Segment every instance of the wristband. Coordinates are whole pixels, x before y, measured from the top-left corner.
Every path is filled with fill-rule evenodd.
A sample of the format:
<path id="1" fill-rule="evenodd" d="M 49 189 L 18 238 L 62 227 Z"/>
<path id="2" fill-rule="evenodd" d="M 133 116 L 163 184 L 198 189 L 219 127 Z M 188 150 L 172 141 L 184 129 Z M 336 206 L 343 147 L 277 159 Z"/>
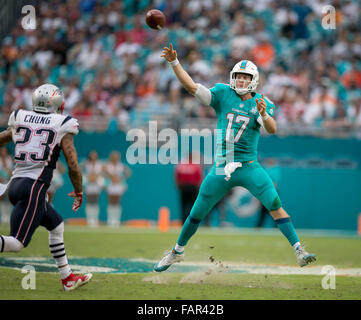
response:
<path id="1" fill-rule="evenodd" d="M 174 61 L 168 62 L 172 67 L 174 67 L 179 64 L 179 60 L 176 58 Z"/>
<path id="2" fill-rule="evenodd" d="M 269 114 L 267 112 L 265 116 L 261 116 L 262 118 L 262 120 L 266 120 L 270 118 Z"/>

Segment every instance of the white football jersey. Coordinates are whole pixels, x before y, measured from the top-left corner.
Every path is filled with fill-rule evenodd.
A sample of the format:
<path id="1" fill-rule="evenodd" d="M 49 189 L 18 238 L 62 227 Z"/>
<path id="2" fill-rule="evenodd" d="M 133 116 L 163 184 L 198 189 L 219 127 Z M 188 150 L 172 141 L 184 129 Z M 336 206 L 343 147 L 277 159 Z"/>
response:
<path id="1" fill-rule="evenodd" d="M 36 180 L 40 180 L 50 184 L 53 175 L 53 171 L 56 167 L 56 163 L 60 154 L 61 148 L 60 144 L 62 139 L 67 132 L 76 135 L 79 131 L 79 125 L 77 119 L 67 115 L 55 114 L 46 114 L 23 110 L 17 110 L 12 112 L 9 118 L 8 125 L 12 131 L 12 137 L 15 144 L 15 150 L 14 154 L 15 166 L 12 177 L 12 179 L 18 177 L 28 177 Z"/>

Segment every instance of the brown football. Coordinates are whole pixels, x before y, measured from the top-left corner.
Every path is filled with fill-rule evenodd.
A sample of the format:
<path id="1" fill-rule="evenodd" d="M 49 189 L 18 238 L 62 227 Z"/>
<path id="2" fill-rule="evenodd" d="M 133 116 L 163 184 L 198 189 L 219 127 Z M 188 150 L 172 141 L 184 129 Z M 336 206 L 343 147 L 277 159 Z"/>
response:
<path id="1" fill-rule="evenodd" d="M 166 20 L 166 18 L 163 12 L 159 10 L 155 9 L 151 9 L 153 10 L 149 10 L 146 15 L 146 22 L 149 27 L 153 29 L 160 30 L 164 27 Z"/>

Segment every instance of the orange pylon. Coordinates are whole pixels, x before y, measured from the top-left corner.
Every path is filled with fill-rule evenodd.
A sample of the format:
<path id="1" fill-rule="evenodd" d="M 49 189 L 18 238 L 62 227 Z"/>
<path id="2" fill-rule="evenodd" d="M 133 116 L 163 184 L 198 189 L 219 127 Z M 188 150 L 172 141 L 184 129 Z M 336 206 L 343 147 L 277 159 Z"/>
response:
<path id="1" fill-rule="evenodd" d="M 170 213 L 169 208 L 165 207 L 161 207 L 159 210 L 158 219 L 158 227 L 161 232 L 167 232 L 169 228 L 170 222 Z"/>

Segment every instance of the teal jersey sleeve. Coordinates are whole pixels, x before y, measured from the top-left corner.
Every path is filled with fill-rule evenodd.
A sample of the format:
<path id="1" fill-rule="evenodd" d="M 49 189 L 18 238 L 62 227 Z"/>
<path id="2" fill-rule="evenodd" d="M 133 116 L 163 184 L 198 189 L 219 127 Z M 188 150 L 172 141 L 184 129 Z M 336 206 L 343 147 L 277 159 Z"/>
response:
<path id="1" fill-rule="evenodd" d="M 215 86 L 210 89 L 211 95 L 211 101 L 210 105 L 216 112 L 220 111 L 223 98 L 227 88 L 228 88 L 228 85 L 220 83 L 217 83 Z"/>

